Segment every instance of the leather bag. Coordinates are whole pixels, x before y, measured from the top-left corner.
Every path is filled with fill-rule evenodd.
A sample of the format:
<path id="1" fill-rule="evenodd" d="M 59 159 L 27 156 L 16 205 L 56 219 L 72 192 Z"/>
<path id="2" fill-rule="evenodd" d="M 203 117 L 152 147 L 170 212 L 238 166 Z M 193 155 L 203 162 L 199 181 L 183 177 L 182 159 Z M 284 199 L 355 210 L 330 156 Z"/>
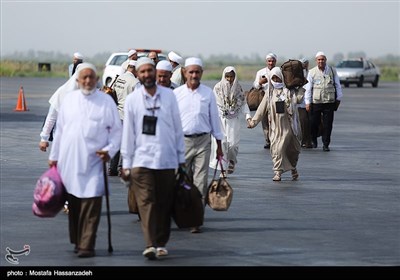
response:
<path id="1" fill-rule="evenodd" d="M 172 217 L 179 228 L 183 228 L 198 227 L 203 225 L 204 215 L 204 206 L 202 200 L 202 195 L 198 189 L 193 183 L 185 171 L 179 170 L 177 175 L 176 182 L 176 186 L 175 190 L 173 207 L 172 212 Z"/>
<path id="2" fill-rule="evenodd" d="M 253 87 L 248 91 L 246 93 L 246 100 L 250 110 L 253 111 L 257 110 L 257 109 L 261 102 L 265 94 L 264 90 L 260 89 L 257 89 Z"/>
<path id="3" fill-rule="evenodd" d="M 289 60 L 282 64 L 281 69 L 284 78 L 284 82 L 286 86 L 288 89 L 292 89 L 297 87 L 301 87 L 307 83 L 308 82 L 306 78 L 304 76 L 303 68 L 303 64 L 298 60 Z"/>
<path id="4" fill-rule="evenodd" d="M 229 208 L 232 201 L 233 195 L 233 190 L 228 181 L 224 178 L 215 179 L 216 176 L 217 166 L 216 166 L 214 173 L 213 179 L 209 185 L 207 193 L 206 202 L 213 210 L 218 211 L 227 211 Z M 221 168 L 221 172 L 225 172 L 224 171 L 221 160 L 220 158 L 216 164 L 220 163 Z"/>

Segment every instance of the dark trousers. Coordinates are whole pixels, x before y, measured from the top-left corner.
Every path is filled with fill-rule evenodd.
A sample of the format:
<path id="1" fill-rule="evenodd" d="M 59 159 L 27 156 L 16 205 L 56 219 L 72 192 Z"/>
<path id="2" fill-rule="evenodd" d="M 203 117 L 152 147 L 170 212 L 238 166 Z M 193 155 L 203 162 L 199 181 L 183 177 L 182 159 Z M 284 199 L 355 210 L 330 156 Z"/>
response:
<path id="1" fill-rule="evenodd" d="M 175 169 L 156 170 L 140 167 L 132 169 L 132 184 L 131 188 L 133 189 L 141 219 L 141 225 L 147 247 L 165 247 L 170 237 L 171 219 L 172 204 L 174 197 L 174 189 L 176 184 L 175 173 Z"/>
<path id="2" fill-rule="evenodd" d="M 324 146 L 328 147 L 331 141 L 331 136 L 333 125 L 334 115 L 335 103 L 324 103 L 320 104 L 312 104 L 311 117 L 311 129 L 312 141 L 315 142 L 317 141 L 318 133 L 319 126 L 321 121 L 322 116 L 323 129 L 322 134 L 322 141 Z"/>
<path id="3" fill-rule="evenodd" d="M 299 107 L 298 109 L 300 122 L 302 133 L 302 145 L 306 145 L 307 146 L 311 144 L 311 114 L 308 112 L 307 112 L 305 108 L 301 108 Z"/>
<path id="4" fill-rule="evenodd" d="M 118 167 L 121 167 L 122 165 L 120 158 L 120 151 L 118 151 L 112 159 L 111 157 L 110 164 L 110 172 L 116 174 L 118 173 Z"/>
<path id="5" fill-rule="evenodd" d="M 69 211 L 68 215 L 69 223 L 69 229 L 70 239 L 71 243 L 76 245 L 79 249 L 88 250 L 95 250 L 95 245 L 96 235 L 98 227 L 100 220 L 102 205 L 102 197 L 84 198 L 79 198 L 69 193 L 67 198 Z"/>

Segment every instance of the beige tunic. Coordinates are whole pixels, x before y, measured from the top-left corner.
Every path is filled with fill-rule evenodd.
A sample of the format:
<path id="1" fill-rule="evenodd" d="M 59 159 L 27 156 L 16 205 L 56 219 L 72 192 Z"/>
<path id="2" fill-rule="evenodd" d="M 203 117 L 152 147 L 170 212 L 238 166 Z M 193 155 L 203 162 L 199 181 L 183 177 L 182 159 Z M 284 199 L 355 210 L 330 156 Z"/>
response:
<path id="1" fill-rule="evenodd" d="M 270 151 L 273 163 L 273 170 L 283 172 L 296 168 L 301 148 L 301 128 L 300 128 L 298 112 L 296 105 L 298 102 L 295 89 L 290 91 L 285 88 L 283 89 L 274 89 L 265 95 L 253 118 L 254 126 L 258 124 L 266 114 L 268 115 L 269 127 L 269 135 L 271 143 Z M 275 101 L 282 100 L 285 102 L 285 108 L 284 113 L 276 113 Z"/>

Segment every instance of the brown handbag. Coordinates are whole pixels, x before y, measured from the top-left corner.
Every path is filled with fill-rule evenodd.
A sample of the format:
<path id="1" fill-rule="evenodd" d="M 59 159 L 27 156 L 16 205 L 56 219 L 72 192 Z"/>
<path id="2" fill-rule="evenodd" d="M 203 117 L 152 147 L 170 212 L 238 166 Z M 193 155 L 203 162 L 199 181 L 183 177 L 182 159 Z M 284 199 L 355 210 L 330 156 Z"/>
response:
<path id="1" fill-rule="evenodd" d="M 233 195 L 233 190 L 225 178 L 215 179 L 217 170 L 217 167 L 216 165 L 215 169 L 213 179 L 209 185 L 206 198 L 206 202 L 213 210 L 218 211 L 227 211 L 229 208 L 232 201 Z M 224 172 L 222 165 L 221 159 L 218 159 L 217 166 L 218 164 L 219 163 L 221 167 L 221 172 Z"/>

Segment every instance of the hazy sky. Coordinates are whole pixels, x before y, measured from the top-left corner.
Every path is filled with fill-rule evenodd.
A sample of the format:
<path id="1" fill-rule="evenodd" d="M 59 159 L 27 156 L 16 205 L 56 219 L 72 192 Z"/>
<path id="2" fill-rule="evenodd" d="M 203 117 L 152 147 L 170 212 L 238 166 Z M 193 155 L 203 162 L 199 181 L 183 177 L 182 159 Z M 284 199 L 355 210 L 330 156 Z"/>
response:
<path id="1" fill-rule="evenodd" d="M 400 51 L 399 26 L 400 0 L 389 1 L 217 1 L 67 1 L 1 0 L 1 54 L 6 55 L 18 51 L 37 50 L 70 53 L 77 51 L 89 56 L 102 52 L 126 51 L 130 48 L 154 48 L 166 50 L 174 50 L 184 56 L 201 54 L 205 56 L 229 53 L 243 56 L 255 53 L 263 56 L 270 51 L 284 57 L 314 56 L 317 51 L 322 50 L 330 57 L 337 53 L 346 55 L 350 52 L 364 51 L 369 58 L 389 54 L 399 55 Z"/>

